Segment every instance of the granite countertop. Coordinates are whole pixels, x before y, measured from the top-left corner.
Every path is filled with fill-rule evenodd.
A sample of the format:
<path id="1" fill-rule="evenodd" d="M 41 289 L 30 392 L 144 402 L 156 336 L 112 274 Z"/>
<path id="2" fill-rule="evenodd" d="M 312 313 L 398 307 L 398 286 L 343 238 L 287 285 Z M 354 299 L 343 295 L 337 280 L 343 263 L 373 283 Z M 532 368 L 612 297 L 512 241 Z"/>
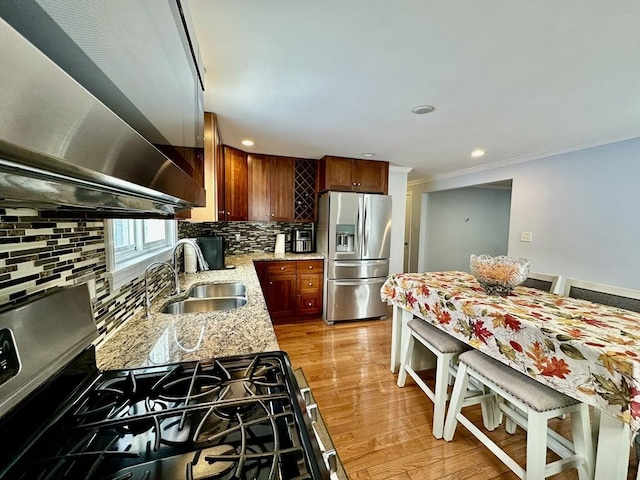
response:
<path id="1" fill-rule="evenodd" d="M 263 260 L 269 261 L 323 259 L 322 255 L 316 253 L 275 255 L 271 252 L 228 256 L 225 260 L 226 266 L 235 265 L 234 269 L 199 272 L 194 274 L 180 274 L 181 295 L 173 297 L 166 293 L 160 293 L 152 300 L 151 315 L 147 318 L 143 309 L 121 327 L 112 337 L 107 339 L 97 350 L 97 362 L 100 369 L 116 369 L 136 367 L 278 350 L 278 343 L 254 266 L 252 261 Z M 185 298 L 187 290 L 195 284 L 235 282 L 246 284 L 248 304 L 233 310 L 172 315 L 160 313 L 163 307 L 171 301 Z"/>

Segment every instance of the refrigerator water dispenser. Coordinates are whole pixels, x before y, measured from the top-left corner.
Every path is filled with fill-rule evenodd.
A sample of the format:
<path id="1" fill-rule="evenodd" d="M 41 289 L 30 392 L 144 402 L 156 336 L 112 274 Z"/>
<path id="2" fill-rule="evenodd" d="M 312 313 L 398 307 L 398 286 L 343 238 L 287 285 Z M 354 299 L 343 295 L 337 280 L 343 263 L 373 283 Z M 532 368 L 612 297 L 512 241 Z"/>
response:
<path id="1" fill-rule="evenodd" d="M 354 252 L 355 246 L 355 225 L 351 224 L 338 224 L 336 227 L 336 251 L 341 252 Z"/>

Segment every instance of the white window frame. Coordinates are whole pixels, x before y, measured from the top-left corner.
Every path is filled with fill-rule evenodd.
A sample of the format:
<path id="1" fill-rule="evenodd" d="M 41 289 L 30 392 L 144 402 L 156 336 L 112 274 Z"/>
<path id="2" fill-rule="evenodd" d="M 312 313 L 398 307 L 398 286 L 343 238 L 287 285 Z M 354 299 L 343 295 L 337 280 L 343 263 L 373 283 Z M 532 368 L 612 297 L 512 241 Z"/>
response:
<path id="1" fill-rule="evenodd" d="M 120 249 L 117 262 L 113 234 L 113 219 L 105 220 L 105 243 L 107 270 L 106 275 L 112 292 L 138 278 L 143 277 L 146 267 L 153 262 L 170 260 L 173 247 L 177 240 L 177 220 L 167 220 L 165 240 L 144 244 L 143 233 L 143 219 L 133 219 L 134 227 L 135 246 L 128 246 Z"/>

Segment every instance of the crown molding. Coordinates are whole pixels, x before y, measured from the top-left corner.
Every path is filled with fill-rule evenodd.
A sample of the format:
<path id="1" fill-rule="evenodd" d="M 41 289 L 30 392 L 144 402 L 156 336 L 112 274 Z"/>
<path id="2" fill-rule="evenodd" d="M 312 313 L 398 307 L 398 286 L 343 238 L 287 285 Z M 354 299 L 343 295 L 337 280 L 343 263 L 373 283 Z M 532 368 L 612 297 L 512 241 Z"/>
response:
<path id="1" fill-rule="evenodd" d="M 408 174 L 414 169 L 411 167 L 407 167 L 390 165 L 389 168 L 389 172 L 392 173 L 401 173 Z"/>
<path id="2" fill-rule="evenodd" d="M 491 163 L 481 165 L 474 167 L 436 175 L 422 179 L 409 181 L 407 186 L 414 186 L 429 183 L 435 181 L 467 175 L 532 161 L 586 149 L 633 139 L 640 137 L 633 136 L 614 139 L 609 138 L 595 140 L 590 142 L 586 142 L 549 150 L 538 152 Z"/>

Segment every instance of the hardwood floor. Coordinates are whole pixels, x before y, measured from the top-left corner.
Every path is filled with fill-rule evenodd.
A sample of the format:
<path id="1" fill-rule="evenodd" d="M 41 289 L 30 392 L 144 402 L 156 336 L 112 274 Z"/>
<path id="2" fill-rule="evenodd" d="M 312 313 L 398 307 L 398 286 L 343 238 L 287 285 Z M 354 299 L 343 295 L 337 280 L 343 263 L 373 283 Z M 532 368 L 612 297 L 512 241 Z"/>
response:
<path id="1" fill-rule="evenodd" d="M 361 322 L 342 322 L 329 327 L 320 319 L 311 320 L 276 324 L 275 329 L 280 348 L 288 353 L 294 368 L 302 367 L 333 440 L 339 456 L 351 480 L 512 480 L 518 478 L 460 424 L 452 443 L 436 439 L 431 435 L 432 403 L 409 377 L 403 389 L 396 386 L 397 375 L 389 371 L 390 358 L 391 320 L 377 320 Z M 503 428 L 497 428 L 490 436 L 523 466 L 526 453 L 526 437 L 520 428 L 515 435 L 506 434 Z M 549 477 L 555 480 L 577 480 L 577 470 Z M 554 426 L 565 434 L 570 430 L 569 421 L 558 420 Z M 477 407 L 474 415 L 480 420 L 480 411 Z M 631 467 L 629 476 L 630 480 L 635 467 Z"/>

